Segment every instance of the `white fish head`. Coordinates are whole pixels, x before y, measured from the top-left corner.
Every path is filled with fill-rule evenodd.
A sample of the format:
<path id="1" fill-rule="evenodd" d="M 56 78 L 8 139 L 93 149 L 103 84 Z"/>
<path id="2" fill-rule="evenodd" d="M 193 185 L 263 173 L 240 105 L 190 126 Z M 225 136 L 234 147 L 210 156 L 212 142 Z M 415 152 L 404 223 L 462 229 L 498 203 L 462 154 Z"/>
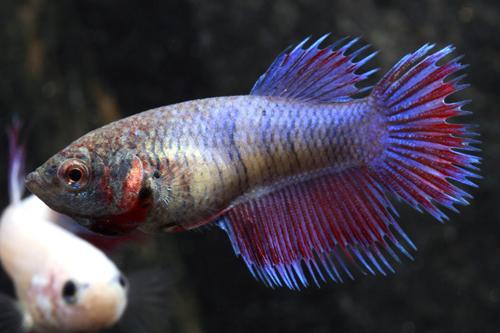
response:
<path id="1" fill-rule="evenodd" d="M 125 278 L 114 266 L 104 266 L 98 262 L 92 266 L 85 265 L 85 260 L 82 267 L 87 269 L 86 274 L 81 274 L 81 269 L 70 271 L 71 266 L 60 266 L 56 265 L 45 274 L 38 274 L 33 276 L 26 297 L 25 305 L 30 313 L 35 327 L 51 329 L 58 331 L 93 331 L 114 325 L 120 320 L 127 305 L 128 284 Z"/>

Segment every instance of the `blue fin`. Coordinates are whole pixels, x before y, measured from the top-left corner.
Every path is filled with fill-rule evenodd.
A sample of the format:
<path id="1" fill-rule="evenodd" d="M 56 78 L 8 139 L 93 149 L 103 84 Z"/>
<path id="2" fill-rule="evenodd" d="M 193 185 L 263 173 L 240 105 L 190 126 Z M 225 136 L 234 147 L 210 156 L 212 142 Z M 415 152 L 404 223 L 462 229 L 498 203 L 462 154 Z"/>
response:
<path id="1" fill-rule="evenodd" d="M 469 153 L 480 150 L 473 145 L 480 142 L 470 137 L 478 135 L 468 125 L 447 121 L 452 117 L 466 115 L 462 108 L 466 102 L 446 102 L 445 98 L 468 86 L 459 82 L 463 75 L 448 79 L 468 66 L 459 62 L 460 57 L 446 61 L 441 61 L 454 51 L 454 47 L 448 46 L 431 54 L 427 54 L 435 45 L 426 44 L 416 51 L 405 56 L 386 74 L 374 88 L 371 97 L 386 118 L 388 134 L 386 149 L 382 156 L 372 163 L 372 176 L 390 192 L 401 198 L 417 210 L 425 210 L 441 222 L 448 218 L 438 205 L 448 208 L 453 211 L 458 211 L 454 205 L 467 205 L 471 195 L 454 184 L 450 180 L 470 186 L 477 187 L 470 178 L 481 178 L 476 172 L 480 158 Z"/>
<path id="2" fill-rule="evenodd" d="M 279 55 L 265 73 L 258 80 L 251 91 L 251 95 L 288 97 L 305 101 L 328 102 L 339 102 L 352 100 L 352 96 L 367 90 L 368 88 L 359 89 L 355 85 L 378 70 L 372 70 L 359 74 L 354 73 L 377 53 L 374 52 L 356 62 L 355 58 L 368 48 L 368 44 L 348 54 L 347 51 L 357 42 L 358 38 L 350 40 L 342 39 L 322 49 L 318 46 L 328 37 L 328 33 L 308 47 L 304 48 L 309 38 L 306 39 L 293 48 L 289 48 Z"/>

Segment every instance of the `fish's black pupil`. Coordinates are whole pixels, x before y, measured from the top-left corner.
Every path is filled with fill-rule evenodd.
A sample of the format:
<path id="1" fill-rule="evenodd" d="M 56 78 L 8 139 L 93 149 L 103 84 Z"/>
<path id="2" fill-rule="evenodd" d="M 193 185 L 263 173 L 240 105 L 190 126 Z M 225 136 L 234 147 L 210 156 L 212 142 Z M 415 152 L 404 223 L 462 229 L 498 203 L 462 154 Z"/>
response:
<path id="1" fill-rule="evenodd" d="M 119 278 L 119 284 L 124 288 L 126 287 L 127 283 L 125 277 L 122 275 L 120 275 Z"/>
<path id="2" fill-rule="evenodd" d="M 80 181 L 82 177 L 82 173 L 81 170 L 75 168 L 75 169 L 70 170 L 68 176 L 70 180 L 74 182 L 78 182 Z"/>
<path id="3" fill-rule="evenodd" d="M 62 296 L 66 303 L 70 304 L 74 304 L 76 301 L 77 286 L 76 285 L 73 281 L 69 280 L 64 285 L 62 291 Z"/>

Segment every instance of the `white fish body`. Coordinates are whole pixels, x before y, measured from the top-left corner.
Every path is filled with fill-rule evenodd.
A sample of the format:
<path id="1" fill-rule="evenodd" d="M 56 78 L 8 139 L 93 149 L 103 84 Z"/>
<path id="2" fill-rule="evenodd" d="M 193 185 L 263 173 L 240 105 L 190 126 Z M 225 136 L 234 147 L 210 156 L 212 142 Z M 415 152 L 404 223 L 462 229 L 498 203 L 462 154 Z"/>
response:
<path id="1" fill-rule="evenodd" d="M 3 213 L 0 220 L 0 259 L 7 274 L 12 278 L 21 307 L 24 311 L 25 326 L 32 326 L 40 331 L 88 331 L 110 326 L 119 320 L 127 306 L 127 290 L 121 273 L 110 259 L 95 247 L 53 223 L 56 213 L 33 195 L 25 199 L 11 204 Z M 70 290 L 65 293 L 64 288 L 72 289 L 67 283 L 73 284 L 75 295 Z"/>

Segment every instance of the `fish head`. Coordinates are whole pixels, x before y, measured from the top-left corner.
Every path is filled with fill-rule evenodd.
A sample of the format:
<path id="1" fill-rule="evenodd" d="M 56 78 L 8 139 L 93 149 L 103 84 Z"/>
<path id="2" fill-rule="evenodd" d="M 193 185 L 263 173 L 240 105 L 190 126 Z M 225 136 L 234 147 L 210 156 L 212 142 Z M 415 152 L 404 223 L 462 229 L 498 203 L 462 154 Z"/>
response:
<path id="1" fill-rule="evenodd" d="M 54 210 L 72 217 L 78 222 L 85 227 L 102 234 L 118 234 L 127 232 L 133 229 L 144 220 L 148 209 L 147 198 L 150 191 L 143 191 L 144 177 L 143 162 L 134 152 L 121 150 L 108 154 L 99 154 L 98 150 L 79 145 L 73 144 L 52 157 L 26 177 L 26 187 Z"/>
<path id="2" fill-rule="evenodd" d="M 92 331 L 112 326 L 119 321 L 125 310 L 127 302 L 127 291 L 128 289 L 126 279 L 120 274 L 118 274 L 105 281 L 93 281 L 95 282 L 80 281 L 76 278 L 72 279 L 68 279 L 61 284 L 59 290 L 59 294 L 55 314 L 57 322 L 57 326 L 69 331 Z"/>
<path id="3" fill-rule="evenodd" d="M 68 274 L 61 272 L 57 272 L 48 277 L 36 276 L 33 280 L 29 294 L 28 302 L 35 327 L 39 327 L 51 331 L 77 332 L 84 331 L 95 331 L 112 326 L 120 320 L 127 306 L 128 292 L 128 283 L 124 276 L 118 271 L 90 269 L 94 275 Z"/>
<path id="4" fill-rule="evenodd" d="M 25 183 L 27 188 L 41 199 L 50 207 L 58 211 L 69 215 L 76 214 L 80 215 L 92 213 L 97 199 L 95 189 L 96 188 L 94 178 L 99 176 L 99 162 L 91 155 L 89 150 L 83 147 L 78 149 L 66 149 L 55 155 L 34 171 L 27 175 Z"/>

